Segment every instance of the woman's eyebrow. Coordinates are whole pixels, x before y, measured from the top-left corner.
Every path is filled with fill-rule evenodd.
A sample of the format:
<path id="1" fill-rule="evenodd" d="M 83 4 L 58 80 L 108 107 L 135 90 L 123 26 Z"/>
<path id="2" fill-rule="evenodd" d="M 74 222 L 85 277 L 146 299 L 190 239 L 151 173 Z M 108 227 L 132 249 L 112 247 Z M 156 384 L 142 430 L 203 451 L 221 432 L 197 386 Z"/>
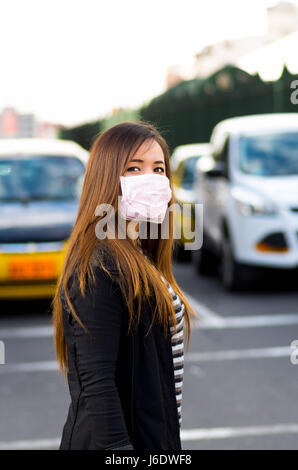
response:
<path id="1" fill-rule="evenodd" d="M 132 162 L 139 162 L 144 163 L 144 160 L 140 159 L 133 159 L 129 161 Z M 152 163 L 156 164 L 165 164 L 165 162 L 163 161 L 156 161 Z"/>

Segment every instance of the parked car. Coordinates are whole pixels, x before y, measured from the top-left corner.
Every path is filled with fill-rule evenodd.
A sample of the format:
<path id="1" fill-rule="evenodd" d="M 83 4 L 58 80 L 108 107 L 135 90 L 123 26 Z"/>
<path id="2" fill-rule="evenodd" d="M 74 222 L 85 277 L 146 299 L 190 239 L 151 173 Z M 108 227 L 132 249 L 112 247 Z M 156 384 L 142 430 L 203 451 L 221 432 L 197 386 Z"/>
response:
<path id="1" fill-rule="evenodd" d="M 198 202 L 203 202 L 203 245 L 196 255 L 195 260 L 200 273 L 212 273 L 219 265 L 224 286 L 229 289 L 236 289 L 244 285 L 254 273 L 262 268 L 278 268 L 287 270 L 298 266 L 298 113 L 274 113 L 272 114 L 252 115 L 232 118 L 219 122 L 213 129 L 210 140 L 212 164 L 198 171 L 195 185 Z"/>
<path id="2" fill-rule="evenodd" d="M 53 139 L 20 138 L 0 140 L 0 298 L 33 298 L 50 297 L 55 293 L 56 281 L 61 269 L 68 239 L 76 217 L 83 178 L 89 153 L 73 141 Z"/>
<path id="3" fill-rule="evenodd" d="M 176 211 L 175 213 L 174 222 L 177 228 L 177 233 L 180 233 L 180 223 L 181 225 L 181 238 L 175 240 L 175 256 L 178 261 L 189 261 L 191 258 L 191 250 L 184 250 L 184 243 L 193 241 L 186 238 L 183 232 L 183 226 L 194 229 L 194 208 L 193 204 L 195 199 L 194 184 L 195 169 L 198 161 L 209 152 L 209 144 L 205 143 L 199 143 L 197 144 L 189 144 L 176 147 L 171 157 L 170 162 L 172 174 L 174 195 L 177 202 L 182 205 L 185 203 L 192 204 L 190 219 L 181 209 L 180 213 Z"/>

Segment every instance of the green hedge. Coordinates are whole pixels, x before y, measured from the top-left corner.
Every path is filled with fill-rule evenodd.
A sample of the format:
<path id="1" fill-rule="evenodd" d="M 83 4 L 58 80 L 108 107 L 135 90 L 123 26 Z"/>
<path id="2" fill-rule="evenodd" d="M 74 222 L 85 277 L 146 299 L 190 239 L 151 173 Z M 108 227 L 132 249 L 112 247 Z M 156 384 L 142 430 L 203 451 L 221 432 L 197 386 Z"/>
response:
<path id="1" fill-rule="evenodd" d="M 251 75 L 232 65 L 227 65 L 205 79 L 194 79 L 186 81 L 180 83 L 136 109 L 122 109 L 119 113 L 108 116 L 100 120 L 77 127 L 62 130 L 59 137 L 71 139 L 88 149 L 100 131 L 126 120 L 144 120 L 150 122 L 156 126 L 167 141 L 171 152 L 178 145 L 200 142 L 208 142 L 213 128 L 218 122 L 229 117 L 253 114 L 279 112 L 297 112 L 297 106 L 291 102 L 290 97 L 293 91 L 289 85 L 293 80 L 298 79 L 298 75 L 292 75 L 285 66 L 279 80 L 264 82 L 258 74 Z"/>

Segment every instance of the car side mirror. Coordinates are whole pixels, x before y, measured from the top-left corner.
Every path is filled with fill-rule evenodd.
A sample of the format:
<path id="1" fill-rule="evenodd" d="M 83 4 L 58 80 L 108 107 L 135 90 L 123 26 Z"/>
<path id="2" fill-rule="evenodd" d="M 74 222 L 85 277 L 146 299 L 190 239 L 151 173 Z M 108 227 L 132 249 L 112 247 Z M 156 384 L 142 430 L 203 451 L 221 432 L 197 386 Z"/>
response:
<path id="1" fill-rule="evenodd" d="M 220 161 L 216 161 L 212 167 L 213 168 L 207 169 L 209 170 L 204 171 L 205 176 L 209 178 L 226 177 L 227 174 L 226 169 L 226 165 L 224 162 Z"/>

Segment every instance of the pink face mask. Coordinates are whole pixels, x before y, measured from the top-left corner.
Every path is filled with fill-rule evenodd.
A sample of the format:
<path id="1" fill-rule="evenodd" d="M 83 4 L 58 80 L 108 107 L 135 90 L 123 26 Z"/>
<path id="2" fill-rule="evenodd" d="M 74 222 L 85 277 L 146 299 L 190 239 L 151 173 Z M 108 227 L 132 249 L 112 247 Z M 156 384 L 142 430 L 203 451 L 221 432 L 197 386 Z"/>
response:
<path id="1" fill-rule="evenodd" d="M 156 223 L 161 223 L 164 219 L 167 210 L 168 204 L 172 196 L 172 190 L 171 190 L 168 177 L 164 175 L 154 174 L 150 173 L 136 176 L 120 177 L 121 188 L 122 192 L 122 197 L 119 203 L 119 213 L 125 220 L 148 221 Z"/>

